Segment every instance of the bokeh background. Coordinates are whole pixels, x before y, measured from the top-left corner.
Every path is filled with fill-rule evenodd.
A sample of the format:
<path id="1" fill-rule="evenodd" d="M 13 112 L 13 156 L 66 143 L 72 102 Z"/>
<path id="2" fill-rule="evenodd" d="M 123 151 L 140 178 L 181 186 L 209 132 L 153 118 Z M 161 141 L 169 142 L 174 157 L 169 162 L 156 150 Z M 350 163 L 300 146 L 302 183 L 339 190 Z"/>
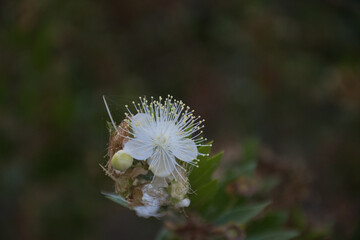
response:
<path id="1" fill-rule="evenodd" d="M 215 140 L 213 152 L 224 149 L 225 157 L 222 167 L 240 159 L 243 142 L 250 138 L 260 142 L 265 171 L 278 172 L 285 182 L 273 195 L 275 199 L 280 195 L 285 196 L 285 200 L 274 201 L 284 208 L 295 207 L 302 211 L 307 220 L 307 227 L 323 228 L 330 233 L 326 239 L 360 239 L 360 115 L 360 3 L 356 1 L 324 0 L 320 1 L 286 0 L 222 1 L 178 1 L 150 0 L 139 1 L 107 0 L 48 1 L 44 0 L 3 0 L 0 4 L 0 239 L 153 239 L 161 223 L 154 219 L 140 219 L 133 213 L 105 199 L 100 192 L 113 190 L 112 181 L 105 176 L 98 164 L 104 164 L 108 137 L 106 122 L 108 118 L 101 97 L 106 94 L 117 121 L 121 120 L 124 105 L 141 96 L 155 96 L 171 94 L 187 103 L 206 119 L 206 137 Z M 293 199 L 301 188 L 302 195 Z"/>

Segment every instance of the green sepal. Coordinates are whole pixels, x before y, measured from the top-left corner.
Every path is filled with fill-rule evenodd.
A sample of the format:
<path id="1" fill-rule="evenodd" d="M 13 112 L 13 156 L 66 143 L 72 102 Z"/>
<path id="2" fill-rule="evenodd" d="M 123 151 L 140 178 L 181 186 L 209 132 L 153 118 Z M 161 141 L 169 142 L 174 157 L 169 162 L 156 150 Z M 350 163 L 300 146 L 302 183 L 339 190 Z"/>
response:
<path id="1" fill-rule="evenodd" d="M 116 130 L 113 125 L 112 122 L 108 121 L 106 121 L 107 127 L 110 133 L 111 134 L 116 131 Z"/>

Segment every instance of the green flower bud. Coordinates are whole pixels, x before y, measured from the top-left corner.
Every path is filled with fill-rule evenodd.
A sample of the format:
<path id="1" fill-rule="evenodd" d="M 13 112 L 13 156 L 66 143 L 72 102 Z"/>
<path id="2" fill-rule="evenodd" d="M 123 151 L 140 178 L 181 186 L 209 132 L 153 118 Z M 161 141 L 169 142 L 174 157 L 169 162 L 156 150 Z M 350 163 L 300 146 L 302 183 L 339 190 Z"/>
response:
<path id="1" fill-rule="evenodd" d="M 111 166 L 117 170 L 124 171 L 131 167 L 133 163 L 133 158 L 122 150 L 118 150 L 113 156 L 111 160 Z"/>

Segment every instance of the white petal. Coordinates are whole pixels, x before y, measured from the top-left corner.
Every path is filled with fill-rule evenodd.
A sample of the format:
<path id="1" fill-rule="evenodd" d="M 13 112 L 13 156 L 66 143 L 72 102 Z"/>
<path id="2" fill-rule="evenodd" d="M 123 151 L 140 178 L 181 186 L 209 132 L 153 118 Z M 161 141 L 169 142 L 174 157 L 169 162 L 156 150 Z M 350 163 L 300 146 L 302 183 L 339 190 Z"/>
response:
<path id="1" fill-rule="evenodd" d="M 133 132 L 138 132 L 144 129 L 148 126 L 150 122 L 149 120 L 150 118 L 148 114 L 143 113 L 139 113 L 131 117 L 131 128 L 135 131 Z"/>
<path id="2" fill-rule="evenodd" d="M 152 155 L 154 150 L 152 145 L 146 142 L 138 140 L 139 139 L 133 139 L 125 143 L 123 151 L 128 154 L 134 158 L 138 160 L 144 160 L 148 158 Z"/>
<path id="3" fill-rule="evenodd" d="M 160 151 L 154 153 L 148 160 L 149 165 L 149 169 L 153 172 L 155 176 L 162 177 L 166 177 L 170 175 L 171 175 L 175 168 L 176 161 L 174 156 L 169 154 L 165 154 L 167 153 L 162 150 L 158 150 Z"/>
<path id="4" fill-rule="evenodd" d="M 134 207 L 134 209 L 139 217 L 149 218 L 150 217 L 159 217 L 162 215 L 158 213 L 157 213 L 160 207 L 158 206 L 136 206 L 138 207 Z"/>
<path id="5" fill-rule="evenodd" d="M 170 147 L 170 149 L 175 156 L 180 160 L 187 162 L 190 162 L 195 159 L 198 155 L 198 151 L 196 145 L 193 140 L 187 138 L 183 138 L 185 139 L 179 140 L 175 143 L 177 144 L 172 144 Z"/>
<path id="6" fill-rule="evenodd" d="M 156 188 L 167 188 L 168 186 L 168 182 L 167 184 L 166 178 L 155 176 L 152 182 L 152 185 Z"/>
<path id="7" fill-rule="evenodd" d="M 190 200 L 187 198 L 186 198 L 182 200 L 175 205 L 175 206 L 180 208 L 181 207 L 188 207 L 190 204 Z"/>
<path id="8" fill-rule="evenodd" d="M 148 118 L 147 114 L 143 113 L 138 113 L 132 117 L 131 118 L 131 122 L 136 128 L 136 126 L 141 124 L 147 122 L 146 119 Z"/>

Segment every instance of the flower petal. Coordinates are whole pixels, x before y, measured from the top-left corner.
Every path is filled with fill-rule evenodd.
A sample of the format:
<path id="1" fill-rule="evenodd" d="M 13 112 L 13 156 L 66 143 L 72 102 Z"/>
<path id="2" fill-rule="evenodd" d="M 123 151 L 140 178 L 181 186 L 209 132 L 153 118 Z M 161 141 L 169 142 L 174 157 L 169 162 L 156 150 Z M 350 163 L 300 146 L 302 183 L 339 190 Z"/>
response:
<path id="1" fill-rule="evenodd" d="M 148 127 L 150 123 L 150 118 L 148 114 L 143 113 L 139 113 L 130 118 L 131 122 L 130 126 L 135 134 L 139 133 L 143 133 L 144 131 L 144 129 L 148 128 Z"/>
<path id="2" fill-rule="evenodd" d="M 133 127 L 137 128 L 136 127 L 147 122 L 147 118 L 148 118 L 147 114 L 143 113 L 138 113 L 132 117 L 131 118 L 132 127 L 135 128 Z"/>
<path id="3" fill-rule="evenodd" d="M 149 164 L 149 169 L 153 172 L 155 176 L 162 177 L 166 177 L 170 175 L 171 175 L 175 168 L 176 161 L 174 156 L 170 154 L 168 154 L 163 150 L 161 150 L 157 149 L 151 157 L 147 160 Z"/>
<path id="4" fill-rule="evenodd" d="M 194 141 L 190 139 L 186 138 L 182 138 L 184 139 L 178 140 L 176 144 L 172 144 L 170 147 L 171 152 L 175 155 L 175 157 L 179 159 L 180 160 L 187 162 L 191 162 L 193 160 L 198 156 L 198 152 L 197 147 Z"/>
<path id="5" fill-rule="evenodd" d="M 128 154 L 134 158 L 138 160 L 144 160 L 148 158 L 153 154 L 154 150 L 152 145 L 146 142 L 138 140 L 139 139 L 132 139 L 125 143 L 123 151 Z"/>
<path id="6" fill-rule="evenodd" d="M 134 209 L 139 217 L 149 218 L 150 217 L 159 217 L 162 215 L 158 213 L 157 213 L 160 207 L 155 205 L 151 205 L 149 206 L 138 206 L 134 207 Z"/>

